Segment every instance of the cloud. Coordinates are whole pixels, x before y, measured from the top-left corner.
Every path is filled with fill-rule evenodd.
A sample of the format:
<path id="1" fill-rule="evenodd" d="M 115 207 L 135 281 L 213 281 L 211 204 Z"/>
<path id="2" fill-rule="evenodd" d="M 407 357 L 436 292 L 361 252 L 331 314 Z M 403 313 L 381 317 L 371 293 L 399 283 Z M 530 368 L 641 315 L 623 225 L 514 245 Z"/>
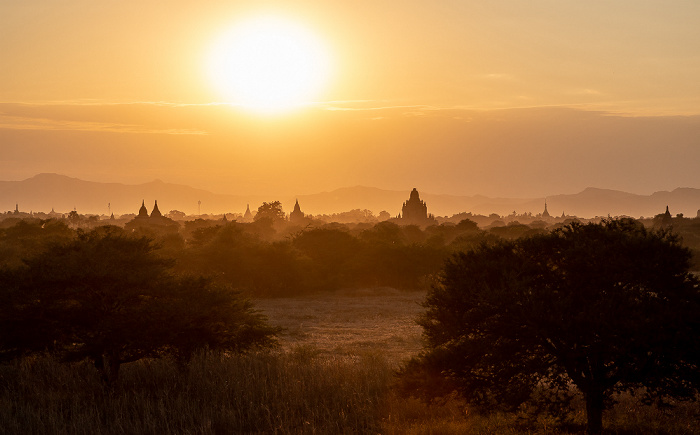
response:
<path id="1" fill-rule="evenodd" d="M 66 131 L 100 132 L 138 134 L 183 135 L 209 135 L 208 130 L 190 122 L 183 122 L 181 112 L 190 108 L 208 107 L 223 105 L 222 103 L 189 104 L 158 101 L 117 102 L 93 100 L 56 100 L 58 101 L 0 102 L 0 129 L 11 130 Z"/>
<path id="2" fill-rule="evenodd" d="M 17 101 L 0 101 L 0 106 L 14 106 L 37 107 L 55 107 L 59 106 L 70 107 L 81 107 L 85 106 L 89 107 L 116 106 L 135 106 L 139 105 L 146 106 L 169 107 L 195 107 L 218 106 L 238 106 L 234 103 L 220 102 L 194 103 L 171 102 L 165 101 L 114 101 L 90 99 L 78 99 L 75 100 Z"/>
<path id="3" fill-rule="evenodd" d="M 578 95 L 592 95 L 599 96 L 604 95 L 604 93 L 595 89 L 586 88 L 582 89 L 574 89 L 569 92 L 569 94 Z"/>
<path id="4" fill-rule="evenodd" d="M 42 118 L 14 116 L 0 113 L 0 129 L 21 130 L 65 131 L 103 132 L 120 133 L 145 134 L 189 135 L 206 135 L 209 133 L 201 130 L 181 129 L 155 129 L 149 128 L 139 125 L 102 122 L 78 121 L 72 121 Z"/>
<path id="5" fill-rule="evenodd" d="M 490 73 L 486 74 L 478 75 L 477 77 L 486 79 L 495 80 L 515 80 L 516 78 L 514 75 L 505 73 Z"/>

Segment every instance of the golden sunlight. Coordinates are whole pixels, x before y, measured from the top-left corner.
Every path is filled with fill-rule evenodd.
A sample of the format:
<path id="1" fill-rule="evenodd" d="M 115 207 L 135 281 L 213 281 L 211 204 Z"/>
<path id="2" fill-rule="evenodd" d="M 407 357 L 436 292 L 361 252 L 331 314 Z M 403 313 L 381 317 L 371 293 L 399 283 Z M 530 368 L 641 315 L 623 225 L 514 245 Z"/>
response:
<path id="1" fill-rule="evenodd" d="M 230 102 L 241 106 L 249 110 L 262 113 L 277 113 L 290 110 L 310 103 L 319 93 L 327 82 L 330 70 L 329 54 L 319 39 L 307 29 L 291 21 L 271 16 L 262 16 L 249 19 L 236 25 L 221 35 L 214 43 L 207 60 L 207 72 L 212 85 Z"/>

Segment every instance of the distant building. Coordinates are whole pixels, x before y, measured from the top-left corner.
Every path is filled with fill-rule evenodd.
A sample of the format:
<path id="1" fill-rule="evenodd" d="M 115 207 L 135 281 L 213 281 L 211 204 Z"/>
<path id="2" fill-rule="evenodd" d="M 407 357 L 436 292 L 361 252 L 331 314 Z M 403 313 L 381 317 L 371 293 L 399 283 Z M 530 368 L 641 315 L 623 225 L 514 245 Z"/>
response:
<path id="1" fill-rule="evenodd" d="M 162 217 L 162 215 L 158 208 L 157 201 L 158 200 L 155 200 L 155 204 L 150 216 L 152 218 L 157 218 Z"/>
<path id="2" fill-rule="evenodd" d="M 542 214 L 542 218 L 550 218 L 551 216 L 548 211 L 547 207 L 547 203 L 545 199 L 544 208 L 544 210 Z"/>
<path id="3" fill-rule="evenodd" d="M 419 198 L 419 193 L 415 187 L 411 192 L 408 200 L 403 203 L 401 215 L 399 217 L 402 224 L 427 225 L 435 221 L 432 215 L 428 214 L 427 205 L 424 201 Z"/>
<path id="4" fill-rule="evenodd" d="M 145 200 L 142 200 L 142 205 L 139 210 L 137 217 L 138 218 L 148 218 L 149 216 L 147 209 L 145 206 Z"/>
<path id="5" fill-rule="evenodd" d="M 246 209 L 246 210 L 243 216 L 243 222 L 252 222 L 253 220 L 253 216 L 250 210 L 249 205 L 248 203 Z"/>
<path id="6" fill-rule="evenodd" d="M 296 224 L 301 223 L 304 221 L 305 217 L 304 213 L 301 211 L 300 206 L 298 201 L 297 199 L 293 210 L 290 214 L 289 219 L 291 223 L 295 223 Z"/>
<path id="7" fill-rule="evenodd" d="M 149 214 L 145 205 L 145 201 L 142 200 L 142 204 L 136 217 L 125 224 L 125 229 L 129 231 L 134 231 L 144 229 L 159 232 L 177 232 L 179 228 L 179 224 L 171 219 L 163 216 L 158 207 L 156 199 L 152 212 Z"/>
<path id="8" fill-rule="evenodd" d="M 665 227 L 671 225 L 673 222 L 673 220 L 667 204 L 665 213 L 662 216 L 661 221 L 661 225 Z"/>

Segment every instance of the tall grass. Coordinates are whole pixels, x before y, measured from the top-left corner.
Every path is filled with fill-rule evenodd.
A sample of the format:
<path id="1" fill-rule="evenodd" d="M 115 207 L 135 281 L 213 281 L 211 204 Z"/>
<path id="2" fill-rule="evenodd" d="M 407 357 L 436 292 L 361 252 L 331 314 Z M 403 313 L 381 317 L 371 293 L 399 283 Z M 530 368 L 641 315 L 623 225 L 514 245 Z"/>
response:
<path id="1" fill-rule="evenodd" d="M 339 358 L 316 358 L 313 352 L 303 348 L 297 351 L 281 354 L 224 355 L 211 353 L 199 355 L 185 368 L 167 360 L 145 361 L 125 365 L 117 386 L 112 391 L 105 388 L 89 364 L 63 365 L 49 358 L 29 359 L 0 368 L 0 430 L 4 433 L 71 434 L 176 433 L 207 434 L 234 433 L 379 433 L 380 427 L 379 404 L 388 391 L 392 370 L 380 357 L 371 354 Z"/>
<path id="2" fill-rule="evenodd" d="M 397 396 L 392 390 L 394 367 L 378 352 L 340 356 L 329 356 L 309 346 L 301 346 L 285 352 L 242 355 L 200 354 L 184 367 L 167 360 L 149 360 L 124 365 L 118 384 L 111 390 L 102 384 L 95 369 L 86 363 L 62 364 L 49 357 L 27 359 L 0 366 L 0 434 L 210 434 L 253 433 L 343 434 L 348 433 L 397 435 L 458 434 L 538 434 L 583 433 L 585 420 L 581 408 L 575 412 L 569 426 L 561 427 L 553 418 L 543 417 L 526 423 L 516 414 L 475 415 L 457 397 L 430 406 L 417 400 Z M 605 424 L 610 434 L 696 434 L 700 411 L 697 404 L 681 405 L 672 412 L 642 405 L 637 398 L 625 394 L 617 406 L 606 413 Z"/>

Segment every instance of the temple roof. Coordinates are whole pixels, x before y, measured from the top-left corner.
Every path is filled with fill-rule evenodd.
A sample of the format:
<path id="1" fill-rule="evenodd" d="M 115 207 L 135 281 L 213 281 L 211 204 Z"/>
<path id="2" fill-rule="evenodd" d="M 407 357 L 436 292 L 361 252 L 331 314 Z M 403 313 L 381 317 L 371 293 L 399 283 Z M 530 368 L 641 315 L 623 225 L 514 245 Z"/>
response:
<path id="1" fill-rule="evenodd" d="M 139 210 L 138 217 L 148 217 L 148 212 L 145 206 L 145 200 L 142 200 L 142 205 Z"/>
<path id="2" fill-rule="evenodd" d="M 162 217 L 162 215 L 158 208 L 157 201 L 158 200 L 155 200 L 155 204 L 150 216 L 153 217 Z"/>

